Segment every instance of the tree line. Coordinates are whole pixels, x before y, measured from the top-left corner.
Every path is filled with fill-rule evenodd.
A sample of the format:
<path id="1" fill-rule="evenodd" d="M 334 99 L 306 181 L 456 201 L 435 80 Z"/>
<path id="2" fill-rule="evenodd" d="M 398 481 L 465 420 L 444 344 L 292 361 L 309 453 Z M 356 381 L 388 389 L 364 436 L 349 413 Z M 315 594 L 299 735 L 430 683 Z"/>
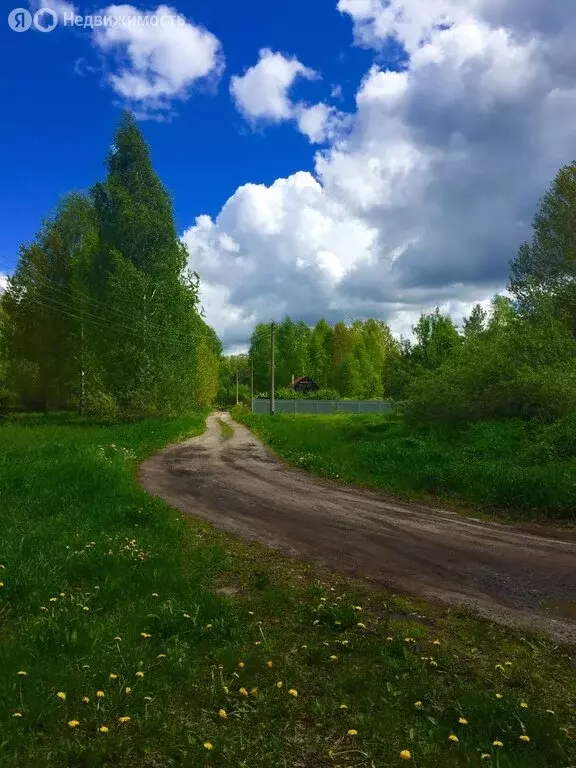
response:
<path id="1" fill-rule="evenodd" d="M 371 319 L 331 324 L 322 319 L 313 327 L 287 317 L 275 327 L 276 397 L 294 397 L 288 388 L 293 376 L 309 375 L 321 389 L 312 397 L 390 398 L 400 402 L 407 417 L 420 422 L 487 419 L 513 417 L 554 420 L 576 412 L 576 162 L 562 168 L 537 208 L 531 241 L 524 243 L 511 263 L 508 296 L 496 295 L 487 311 L 477 304 L 459 327 L 439 310 L 421 316 L 413 328 L 413 340 L 396 339 L 382 319 Z M 271 323 L 261 323 L 252 332 L 249 354 L 226 359 L 221 368 L 219 399 L 225 403 L 236 402 L 235 374 L 238 370 L 240 401 L 249 401 L 250 364 L 254 365 L 254 394 L 268 395 L 270 387 Z"/>
<path id="2" fill-rule="evenodd" d="M 107 176 L 86 194 L 70 193 L 44 222 L 34 242 L 21 246 L 17 266 L 0 301 L 0 404 L 47 411 L 76 409 L 82 413 L 120 417 L 174 415 L 211 404 L 218 388 L 220 341 L 203 319 L 198 298 L 199 278 L 187 269 L 187 253 L 177 234 L 170 197 L 153 169 L 148 147 L 131 113 L 123 113 L 106 162 Z"/>

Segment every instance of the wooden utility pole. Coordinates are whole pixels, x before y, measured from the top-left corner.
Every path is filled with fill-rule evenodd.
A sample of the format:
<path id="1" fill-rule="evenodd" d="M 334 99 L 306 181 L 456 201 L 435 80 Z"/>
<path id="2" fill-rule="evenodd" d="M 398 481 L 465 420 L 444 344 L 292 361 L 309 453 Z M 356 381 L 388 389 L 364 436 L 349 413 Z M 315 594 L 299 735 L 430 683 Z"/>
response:
<path id="1" fill-rule="evenodd" d="M 251 412 L 255 411 L 253 408 L 254 390 L 254 376 L 253 359 L 251 354 L 250 359 L 250 398 Z"/>
<path id="2" fill-rule="evenodd" d="M 275 325 L 273 321 L 271 324 L 271 368 L 270 391 L 270 415 L 274 415 L 275 411 L 275 399 L 274 395 L 275 391 L 275 361 L 274 357 L 275 349 Z"/>
<path id="3" fill-rule="evenodd" d="M 238 368 L 236 371 L 236 403 L 238 406 L 239 402 L 239 385 L 238 372 Z"/>

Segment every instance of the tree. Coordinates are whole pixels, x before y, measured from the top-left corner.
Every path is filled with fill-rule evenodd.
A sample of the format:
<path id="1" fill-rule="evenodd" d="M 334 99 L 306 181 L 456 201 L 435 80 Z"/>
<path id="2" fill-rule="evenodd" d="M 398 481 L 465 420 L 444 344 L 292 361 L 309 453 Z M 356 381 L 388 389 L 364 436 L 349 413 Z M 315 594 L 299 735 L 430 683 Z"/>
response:
<path id="1" fill-rule="evenodd" d="M 478 335 L 484 331 L 486 327 L 487 314 L 480 304 L 476 304 L 473 308 L 469 317 L 463 319 L 464 333 L 465 338 L 470 338 Z"/>
<path id="2" fill-rule="evenodd" d="M 435 369 L 445 361 L 459 344 L 461 340 L 453 322 L 450 317 L 441 314 L 438 308 L 431 314 L 422 314 L 418 322 L 413 328 L 417 341 L 412 350 L 411 360 L 415 365 L 428 370 Z"/>
<path id="3" fill-rule="evenodd" d="M 523 244 L 511 265 L 510 289 L 522 306 L 529 308 L 538 303 L 543 293 L 552 298 L 555 313 L 568 324 L 576 336 L 576 161 L 561 168 L 551 186 L 542 199 L 533 221 L 533 233 L 532 240 Z"/>

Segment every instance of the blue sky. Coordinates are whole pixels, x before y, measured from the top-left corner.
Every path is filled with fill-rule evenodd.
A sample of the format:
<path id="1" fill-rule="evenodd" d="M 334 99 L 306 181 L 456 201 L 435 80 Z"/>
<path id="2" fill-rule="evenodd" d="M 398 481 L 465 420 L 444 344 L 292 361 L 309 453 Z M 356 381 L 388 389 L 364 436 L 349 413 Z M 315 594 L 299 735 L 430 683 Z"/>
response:
<path id="1" fill-rule="evenodd" d="M 509 260 L 528 235 L 535 206 L 560 166 L 576 158 L 576 16 L 564 0 L 388 0 L 309 0 L 194 3 L 184 0 L 165 5 L 83 6 L 70 0 L 46 0 L 60 15 L 60 25 L 51 33 L 12 31 L 6 22 L 1 27 L 3 60 L 1 142 L 3 227 L 0 233 L 0 274 L 13 268 L 19 244 L 33 237 L 43 218 L 70 189 L 86 189 L 104 173 L 103 164 L 121 108 L 132 107 L 140 120 L 160 176 L 173 196 L 178 227 L 202 282 L 202 299 L 209 319 L 229 349 L 242 348 L 254 323 L 289 315 L 310 322 L 373 316 L 387 320 L 396 334 L 408 334 L 420 311 L 439 306 L 459 323 L 476 301 L 488 305 L 492 296 L 506 287 Z M 178 17 L 182 26 L 82 28 L 63 26 L 63 13 Z M 24 0 L 36 11 L 40 0 Z"/>

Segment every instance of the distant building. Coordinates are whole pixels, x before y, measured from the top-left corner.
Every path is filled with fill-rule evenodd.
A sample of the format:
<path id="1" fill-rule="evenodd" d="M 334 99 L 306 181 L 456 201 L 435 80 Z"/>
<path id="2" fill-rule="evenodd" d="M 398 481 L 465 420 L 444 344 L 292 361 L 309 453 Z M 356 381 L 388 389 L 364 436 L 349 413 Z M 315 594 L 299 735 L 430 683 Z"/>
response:
<path id="1" fill-rule="evenodd" d="M 288 388 L 292 389 L 299 392 L 310 392 L 319 390 L 319 386 L 310 377 L 306 376 L 302 376 L 297 378 L 290 384 Z"/>

